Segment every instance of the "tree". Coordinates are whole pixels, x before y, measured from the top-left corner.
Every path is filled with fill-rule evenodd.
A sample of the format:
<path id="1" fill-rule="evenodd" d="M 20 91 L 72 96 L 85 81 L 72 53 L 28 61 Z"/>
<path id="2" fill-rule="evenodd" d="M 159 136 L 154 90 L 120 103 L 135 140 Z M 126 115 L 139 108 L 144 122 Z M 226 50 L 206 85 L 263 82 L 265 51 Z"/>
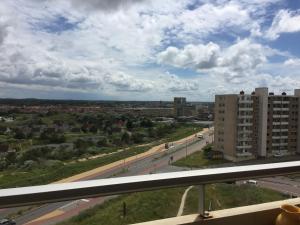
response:
<path id="1" fill-rule="evenodd" d="M 104 147 L 108 145 L 108 141 L 106 137 L 100 137 L 97 143 L 97 146 L 100 147 Z"/>
<path id="2" fill-rule="evenodd" d="M 14 151 L 9 151 L 6 156 L 6 161 L 7 159 L 8 164 L 12 164 L 16 163 L 16 152 Z"/>
<path id="3" fill-rule="evenodd" d="M 91 132 L 95 134 L 98 132 L 98 128 L 96 126 L 92 126 L 90 129 L 90 133 Z"/>
<path id="4" fill-rule="evenodd" d="M 128 120 L 126 124 L 126 126 L 128 130 L 132 130 L 133 128 L 133 122 L 130 120 Z"/>
<path id="5" fill-rule="evenodd" d="M 156 131 L 153 127 L 149 127 L 148 130 L 148 136 L 152 138 L 155 138 L 157 136 L 157 132 Z"/>
<path id="6" fill-rule="evenodd" d="M 145 128 L 153 127 L 153 122 L 148 118 L 143 118 L 140 124 L 142 127 L 147 127 Z"/>
<path id="7" fill-rule="evenodd" d="M 83 124 L 81 128 L 81 130 L 85 133 L 86 133 L 90 130 L 88 130 L 88 125 L 87 124 Z"/>
<path id="8" fill-rule="evenodd" d="M 22 132 L 19 128 L 15 133 L 14 138 L 17 139 L 25 139 L 26 137 L 27 136 L 23 133 L 25 132 Z"/>
<path id="9" fill-rule="evenodd" d="M 130 134 L 129 136 L 128 132 L 124 132 L 121 139 L 123 143 L 129 144 L 130 142 Z"/>
<path id="10" fill-rule="evenodd" d="M 142 143 L 144 138 L 144 134 L 140 132 L 136 132 L 132 134 L 132 140 L 136 143 Z"/>

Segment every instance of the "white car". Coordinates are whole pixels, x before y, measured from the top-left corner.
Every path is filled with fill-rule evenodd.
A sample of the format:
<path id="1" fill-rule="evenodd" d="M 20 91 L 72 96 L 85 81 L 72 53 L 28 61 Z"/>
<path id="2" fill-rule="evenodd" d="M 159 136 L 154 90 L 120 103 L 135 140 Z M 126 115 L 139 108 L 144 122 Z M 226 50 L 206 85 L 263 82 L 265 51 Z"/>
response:
<path id="1" fill-rule="evenodd" d="M 274 154 L 274 157 L 282 157 L 284 155 L 282 153 L 278 152 Z"/>
<path id="2" fill-rule="evenodd" d="M 197 134 L 196 136 L 197 138 L 202 139 L 203 137 L 203 135 L 201 134 Z"/>
<path id="3" fill-rule="evenodd" d="M 246 184 L 257 185 L 257 181 L 255 180 L 248 180 L 243 183 Z"/>

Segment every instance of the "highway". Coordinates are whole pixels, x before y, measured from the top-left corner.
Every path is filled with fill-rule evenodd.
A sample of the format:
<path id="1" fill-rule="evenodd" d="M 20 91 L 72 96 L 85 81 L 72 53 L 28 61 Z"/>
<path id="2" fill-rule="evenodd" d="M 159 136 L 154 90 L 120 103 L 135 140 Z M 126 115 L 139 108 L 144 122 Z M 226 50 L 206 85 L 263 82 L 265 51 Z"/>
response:
<path id="1" fill-rule="evenodd" d="M 196 137 L 195 137 L 190 140 L 174 146 L 167 151 L 156 153 L 145 158 L 127 162 L 125 159 L 123 164 L 97 174 L 94 176 L 88 178 L 88 180 L 106 178 L 116 176 L 128 176 L 153 173 L 166 172 L 171 172 L 180 170 L 184 170 L 184 168 L 180 168 L 170 165 L 170 163 L 202 149 L 207 143 L 212 141 L 212 137 L 208 135 L 208 131 L 206 131 L 202 140 Z M 67 219 L 77 214 L 81 211 L 101 203 L 112 197 L 98 197 L 100 198 L 84 199 L 73 201 L 53 203 L 40 206 L 30 211 L 29 211 L 15 219 L 18 225 L 26 224 L 31 225 L 37 225 L 41 224 L 46 225 L 54 224 Z M 5 215 L 5 211 L 0 213 L 2 217 Z M 10 212 L 17 209 L 9 209 L 8 212 Z"/>

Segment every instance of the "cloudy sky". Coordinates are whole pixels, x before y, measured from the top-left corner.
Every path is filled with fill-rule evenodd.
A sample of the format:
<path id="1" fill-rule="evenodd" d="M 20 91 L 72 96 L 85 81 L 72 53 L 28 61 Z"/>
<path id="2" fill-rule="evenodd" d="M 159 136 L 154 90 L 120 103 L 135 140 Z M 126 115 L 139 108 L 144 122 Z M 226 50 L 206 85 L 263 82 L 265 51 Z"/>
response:
<path id="1" fill-rule="evenodd" d="M 139 100 L 171 100 L 173 96 L 185 96 L 192 101 L 213 101 L 215 93 L 232 93 L 241 90 L 250 91 L 257 86 L 267 86 L 274 92 L 285 91 L 292 93 L 294 88 L 300 88 L 300 1 L 292 0 L 234 0 L 230 1 L 222 0 L 209 1 L 205 0 L 35 0 L 1 0 L 0 5 L 0 97 L 27 98 L 90 99 Z"/>

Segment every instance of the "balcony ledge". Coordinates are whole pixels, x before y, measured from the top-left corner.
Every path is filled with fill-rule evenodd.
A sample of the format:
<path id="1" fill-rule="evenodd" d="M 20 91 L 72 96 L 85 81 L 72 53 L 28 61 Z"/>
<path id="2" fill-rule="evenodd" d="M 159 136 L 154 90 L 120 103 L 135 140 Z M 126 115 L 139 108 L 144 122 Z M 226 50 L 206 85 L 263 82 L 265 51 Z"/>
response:
<path id="1" fill-rule="evenodd" d="M 300 205 L 300 198 L 296 198 L 285 200 L 272 202 L 260 204 L 247 206 L 214 211 L 210 212 L 211 217 L 206 219 L 202 219 L 198 214 L 193 214 L 184 216 L 165 219 L 147 222 L 135 224 L 136 225 L 199 225 L 241 225 L 239 224 L 248 225 L 253 225 L 255 222 L 255 225 L 274 225 L 276 217 L 280 212 L 280 206 L 284 204 Z"/>

